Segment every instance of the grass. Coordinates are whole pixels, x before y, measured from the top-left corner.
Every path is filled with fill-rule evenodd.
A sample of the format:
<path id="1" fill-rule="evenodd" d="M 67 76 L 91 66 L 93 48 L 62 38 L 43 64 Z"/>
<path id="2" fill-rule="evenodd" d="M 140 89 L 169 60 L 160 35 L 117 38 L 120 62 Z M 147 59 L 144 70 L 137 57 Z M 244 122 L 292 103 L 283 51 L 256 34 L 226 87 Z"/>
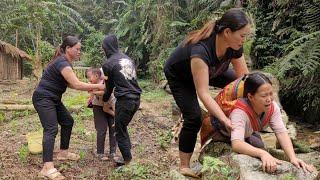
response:
<path id="1" fill-rule="evenodd" d="M 160 147 L 164 149 L 168 148 L 173 137 L 173 135 L 171 131 L 172 130 L 167 130 L 167 132 L 162 133 L 158 136 L 157 140 L 159 145 L 160 145 Z"/>
<path id="2" fill-rule="evenodd" d="M 295 177 L 291 174 L 287 174 L 284 176 L 284 180 L 295 180 Z"/>
<path id="3" fill-rule="evenodd" d="M 25 110 L 21 111 L 14 111 L 12 116 L 12 120 L 13 119 L 20 117 L 25 117 L 30 115 L 34 113 L 35 112 L 33 112 L 29 110 Z"/>
<path id="4" fill-rule="evenodd" d="M 70 91 L 74 91 L 76 90 L 69 90 L 70 92 L 68 92 L 64 95 L 62 101 L 65 105 L 67 107 L 76 106 L 81 105 L 86 106 L 89 95 L 87 92 L 82 91 L 78 91 L 75 93 L 70 93 L 72 92 Z"/>
<path id="5" fill-rule="evenodd" d="M 19 158 L 20 161 L 24 163 L 28 162 L 27 161 L 27 157 L 29 153 L 29 151 L 27 145 L 23 145 L 19 150 L 18 154 Z"/>
<path id="6" fill-rule="evenodd" d="M 201 172 L 206 173 L 206 177 L 210 177 L 210 179 L 224 179 L 231 180 L 236 179 L 235 173 L 236 173 L 234 169 L 233 169 L 228 165 L 222 161 L 218 158 L 213 157 L 209 156 L 205 156 L 204 158 L 203 165 Z"/>
<path id="7" fill-rule="evenodd" d="M 5 121 L 5 113 L 2 111 L 0 111 L 0 124 Z"/>
<path id="8" fill-rule="evenodd" d="M 148 102 L 159 101 L 163 101 L 167 97 L 167 93 L 162 89 L 157 86 L 159 85 L 154 84 L 151 80 L 147 80 L 145 79 L 143 80 L 139 80 L 139 85 L 142 89 L 143 91 L 141 95 L 141 98 L 146 101 Z"/>
<path id="9" fill-rule="evenodd" d="M 108 179 L 133 179 L 131 180 L 140 179 L 149 179 L 151 174 L 151 172 L 150 167 L 144 165 L 139 163 L 131 163 L 130 166 L 126 166 L 122 168 L 120 168 L 114 171 L 109 175 Z"/>
<path id="10" fill-rule="evenodd" d="M 14 134 L 17 133 L 19 125 L 18 124 L 17 120 L 12 120 L 11 122 L 10 120 L 9 126 L 10 124 L 10 128 Z"/>
<path id="11" fill-rule="evenodd" d="M 80 150 L 79 155 L 80 156 L 80 160 L 84 159 L 86 156 L 86 151 L 82 150 Z"/>

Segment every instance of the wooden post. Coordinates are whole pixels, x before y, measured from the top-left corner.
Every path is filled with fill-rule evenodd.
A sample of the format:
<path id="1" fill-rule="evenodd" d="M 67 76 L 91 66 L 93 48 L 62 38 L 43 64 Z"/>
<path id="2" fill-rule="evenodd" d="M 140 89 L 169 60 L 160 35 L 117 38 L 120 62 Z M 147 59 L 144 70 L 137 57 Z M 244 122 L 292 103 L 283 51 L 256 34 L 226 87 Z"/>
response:
<path id="1" fill-rule="evenodd" d="M 18 49 L 18 29 L 16 29 L 16 45 L 15 45 Z"/>

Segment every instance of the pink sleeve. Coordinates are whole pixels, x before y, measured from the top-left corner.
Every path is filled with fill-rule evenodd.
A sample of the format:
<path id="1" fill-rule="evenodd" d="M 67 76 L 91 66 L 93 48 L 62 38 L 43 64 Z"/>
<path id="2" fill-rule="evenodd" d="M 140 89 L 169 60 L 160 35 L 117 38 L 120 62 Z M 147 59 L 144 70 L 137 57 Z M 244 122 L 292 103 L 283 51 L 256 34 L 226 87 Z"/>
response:
<path id="1" fill-rule="evenodd" d="M 279 107 L 276 102 L 273 102 L 274 106 L 274 112 L 271 118 L 269 123 L 271 128 L 274 132 L 274 133 L 278 134 L 276 133 L 286 132 L 287 130 L 284 124 L 281 116 L 281 112 Z"/>
<path id="2" fill-rule="evenodd" d="M 234 128 L 231 132 L 231 141 L 236 140 L 240 140 L 244 141 L 245 134 L 246 124 L 248 118 L 246 114 L 242 110 L 238 109 L 236 109 L 231 112 L 230 117 L 232 124 L 232 125 Z"/>

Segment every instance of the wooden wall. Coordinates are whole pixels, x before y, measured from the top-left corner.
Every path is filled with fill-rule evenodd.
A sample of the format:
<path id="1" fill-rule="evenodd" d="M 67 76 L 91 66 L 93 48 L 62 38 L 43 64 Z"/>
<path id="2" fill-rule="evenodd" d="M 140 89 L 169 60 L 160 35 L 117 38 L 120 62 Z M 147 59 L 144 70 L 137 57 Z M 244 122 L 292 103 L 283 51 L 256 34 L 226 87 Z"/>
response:
<path id="1" fill-rule="evenodd" d="M 21 58 L 16 59 L 11 56 L 0 52 L 0 80 L 13 80 L 22 79 L 22 62 Z"/>

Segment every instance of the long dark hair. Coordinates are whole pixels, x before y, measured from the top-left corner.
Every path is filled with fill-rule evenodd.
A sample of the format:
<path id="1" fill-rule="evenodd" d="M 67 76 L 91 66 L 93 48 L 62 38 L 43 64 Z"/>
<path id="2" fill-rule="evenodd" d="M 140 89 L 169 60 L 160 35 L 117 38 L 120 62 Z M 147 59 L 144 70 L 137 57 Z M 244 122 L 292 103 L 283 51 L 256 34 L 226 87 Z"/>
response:
<path id="1" fill-rule="evenodd" d="M 251 22 L 249 20 L 245 12 L 238 8 L 232 8 L 223 14 L 223 15 L 220 19 L 216 21 L 212 20 L 206 23 L 200 30 L 196 30 L 189 33 L 186 38 L 185 41 L 184 45 L 191 44 L 195 44 L 201 40 L 208 38 L 212 33 L 213 31 L 217 33 L 217 34 L 222 33 L 224 29 L 229 28 L 230 28 L 232 32 L 234 32 L 242 28 Z"/>
<path id="2" fill-rule="evenodd" d="M 248 97 L 248 94 L 254 95 L 257 91 L 260 86 L 267 83 L 271 85 L 272 85 L 271 81 L 270 80 L 267 76 L 260 72 L 255 72 L 253 73 L 252 73 L 245 75 L 244 80 L 244 92 L 243 96 L 246 97 Z"/>
<path id="3" fill-rule="evenodd" d="M 69 45 L 69 47 L 72 47 L 81 41 L 76 37 L 74 36 L 66 36 L 63 40 L 62 44 L 56 48 L 56 50 L 49 64 L 51 64 L 57 57 L 63 55 L 61 54 L 65 54 L 66 49 Z"/>

